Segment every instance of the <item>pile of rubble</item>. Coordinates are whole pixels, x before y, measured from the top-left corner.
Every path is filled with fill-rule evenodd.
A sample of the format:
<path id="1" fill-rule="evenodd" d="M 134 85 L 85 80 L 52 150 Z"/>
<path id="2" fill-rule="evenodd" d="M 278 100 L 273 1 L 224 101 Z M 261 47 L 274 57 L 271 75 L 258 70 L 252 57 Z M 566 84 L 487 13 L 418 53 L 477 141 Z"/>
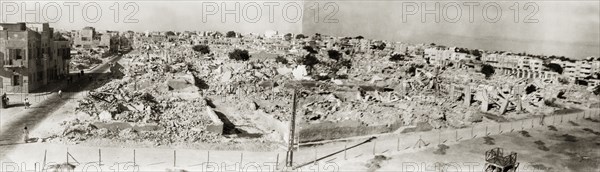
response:
<path id="1" fill-rule="evenodd" d="M 415 56 L 408 56 L 401 61 L 389 61 L 390 54 L 382 51 L 370 50 L 361 53 L 347 52 L 341 59 L 333 60 L 323 51 L 315 54 L 319 64 L 308 66 L 299 61 L 306 52 L 275 54 L 262 51 L 253 52 L 249 61 L 236 61 L 228 58 L 226 54 L 234 48 L 227 45 L 210 45 L 212 53 L 205 55 L 193 51 L 191 43 L 183 41 L 149 42 L 137 48 L 137 52 L 126 55 L 131 61 L 124 70 L 121 78 L 108 82 L 90 93 L 88 97 L 80 102 L 78 110 L 83 113 L 92 116 L 92 120 L 71 122 L 71 129 L 64 134 L 72 138 L 94 136 L 116 138 L 164 140 L 169 143 L 202 141 L 207 142 L 216 141 L 219 137 L 205 130 L 212 122 L 203 114 L 206 106 L 213 106 L 204 99 L 220 99 L 219 104 L 234 106 L 241 119 L 259 109 L 282 121 L 290 121 L 293 92 L 298 92 L 298 120 L 302 123 L 357 121 L 364 125 L 390 125 L 398 123 L 405 125 L 429 124 L 432 128 L 462 127 L 491 118 L 505 119 L 525 114 L 551 113 L 576 99 L 582 100 L 589 97 L 582 89 L 552 81 L 537 79 L 522 79 L 494 74 L 489 80 L 472 65 L 460 63 L 452 65 L 440 66 L 430 65 L 425 59 Z M 109 122 L 127 123 L 117 131 L 113 131 L 104 125 Z M 287 62 L 278 62 L 275 58 L 284 58 Z M 248 44 L 241 47 L 252 47 Z"/>
<path id="2" fill-rule="evenodd" d="M 192 75 L 190 75 L 187 66 L 178 64 L 168 65 L 159 65 L 161 61 L 156 59 L 145 65 L 130 64 L 125 68 L 124 75 L 120 79 L 116 78 L 106 83 L 93 83 L 102 86 L 89 92 L 85 98 L 80 100 L 76 109 L 79 113 L 90 117 L 64 123 L 66 127 L 62 137 L 71 140 L 84 140 L 90 138 L 104 138 L 128 140 L 147 140 L 154 141 L 158 144 L 165 144 L 183 142 L 218 142 L 220 138 L 218 134 L 207 131 L 206 126 L 212 124 L 211 120 L 205 113 L 205 108 L 208 104 L 204 98 L 200 96 Z M 183 92 L 181 97 L 172 95 Z M 188 96 L 188 92 L 196 95 Z"/>

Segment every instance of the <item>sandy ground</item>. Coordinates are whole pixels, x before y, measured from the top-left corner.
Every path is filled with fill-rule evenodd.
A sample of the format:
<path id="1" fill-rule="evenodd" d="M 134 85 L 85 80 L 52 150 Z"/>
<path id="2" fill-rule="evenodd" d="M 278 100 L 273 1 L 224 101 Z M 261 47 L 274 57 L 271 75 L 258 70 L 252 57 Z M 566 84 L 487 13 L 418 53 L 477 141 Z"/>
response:
<path id="1" fill-rule="evenodd" d="M 600 165 L 600 122 L 589 120 L 582 120 L 568 125 L 558 125 L 554 127 L 540 127 L 535 129 L 527 130 L 529 137 L 522 133 L 515 132 L 491 136 L 487 138 L 479 138 L 463 141 L 456 144 L 448 144 L 444 155 L 435 152 L 440 150 L 434 145 L 427 149 L 418 152 L 398 153 L 393 152 L 380 154 L 387 157 L 379 163 L 369 163 L 374 157 L 373 155 L 342 161 L 336 161 L 340 171 L 483 171 L 485 163 L 484 158 L 485 151 L 494 148 L 499 147 L 504 149 L 504 155 L 512 151 L 518 153 L 517 161 L 521 164 L 518 171 L 550 171 L 565 172 L 570 171 L 577 172 L 600 171 Z"/>

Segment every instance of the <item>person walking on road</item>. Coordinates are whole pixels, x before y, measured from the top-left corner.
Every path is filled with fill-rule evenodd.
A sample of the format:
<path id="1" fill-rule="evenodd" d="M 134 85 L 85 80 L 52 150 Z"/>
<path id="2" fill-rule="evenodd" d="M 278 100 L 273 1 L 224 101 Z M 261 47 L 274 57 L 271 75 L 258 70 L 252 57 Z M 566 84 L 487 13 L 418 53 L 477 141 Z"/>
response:
<path id="1" fill-rule="evenodd" d="M 59 89 L 57 93 L 59 97 L 60 98 L 62 99 L 62 91 L 60 90 Z"/>
<path id="2" fill-rule="evenodd" d="M 29 132 L 27 126 L 25 126 L 23 130 L 23 139 L 24 143 L 28 143 L 29 138 L 28 134 L 29 136 Z"/>
<path id="3" fill-rule="evenodd" d="M 24 102 L 23 102 L 25 106 L 25 109 L 28 109 L 29 107 L 29 102 L 27 96 L 24 100 Z"/>

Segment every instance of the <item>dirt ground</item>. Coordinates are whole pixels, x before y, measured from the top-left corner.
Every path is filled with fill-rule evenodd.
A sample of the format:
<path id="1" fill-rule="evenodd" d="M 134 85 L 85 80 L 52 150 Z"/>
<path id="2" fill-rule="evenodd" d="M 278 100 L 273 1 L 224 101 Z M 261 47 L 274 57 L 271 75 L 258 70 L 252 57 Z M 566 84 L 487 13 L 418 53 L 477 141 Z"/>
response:
<path id="1" fill-rule="evenodd" d="M 530 130 L 486 137 L 469 140 L 454 144 L 431 147 L 425 150 L 411 153 L 397 153 L 393 152 L 382 156 L 370 156 L 336 162 L 339 166 L 341 171 L 482 171 L 485 164 L 484 157 L 485 151 L 498 147 L 503 148 L 505 155 L 515 151 L 518 155 L 517 161 L 520 165 L 517 171 L 550 171 L 565 172 L 596 171 L 600 170 L 600 123 L 596 120 L 586 120 L 578 122 L 570 122 L 570 125 L 552 126 Z"/>

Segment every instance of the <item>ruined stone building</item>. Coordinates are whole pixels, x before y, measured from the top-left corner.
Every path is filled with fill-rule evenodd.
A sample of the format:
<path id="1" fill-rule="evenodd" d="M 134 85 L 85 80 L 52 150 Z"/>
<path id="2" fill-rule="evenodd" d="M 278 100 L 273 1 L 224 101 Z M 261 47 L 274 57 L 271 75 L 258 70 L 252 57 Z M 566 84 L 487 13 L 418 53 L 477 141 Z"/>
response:
<path id="1" fill-rule="evenodd" d="M 70 56 L 70 45 L 69 41 L 58 34 L 54 34 L 54 29 L 50 27 L 48 23 L 0 23 L 0 63 L 3 67 L 0 70 L 0 81 L 3 92 L 12 93 L 27 93 L 40 88 L 54 81 L 61 79 L 66 74 L 68 74 L 68 67 Z"/>
<path id="2" fill-rule="evenodd" d="M 99 33 L 92 27 L 85 27 L 74 36 L 73 46 L 77 48 L 89 49 L 96 48 L 105 49 L 109 51 L 117 51 L 118 47 L 118 34 L 114 32 Z"/>

